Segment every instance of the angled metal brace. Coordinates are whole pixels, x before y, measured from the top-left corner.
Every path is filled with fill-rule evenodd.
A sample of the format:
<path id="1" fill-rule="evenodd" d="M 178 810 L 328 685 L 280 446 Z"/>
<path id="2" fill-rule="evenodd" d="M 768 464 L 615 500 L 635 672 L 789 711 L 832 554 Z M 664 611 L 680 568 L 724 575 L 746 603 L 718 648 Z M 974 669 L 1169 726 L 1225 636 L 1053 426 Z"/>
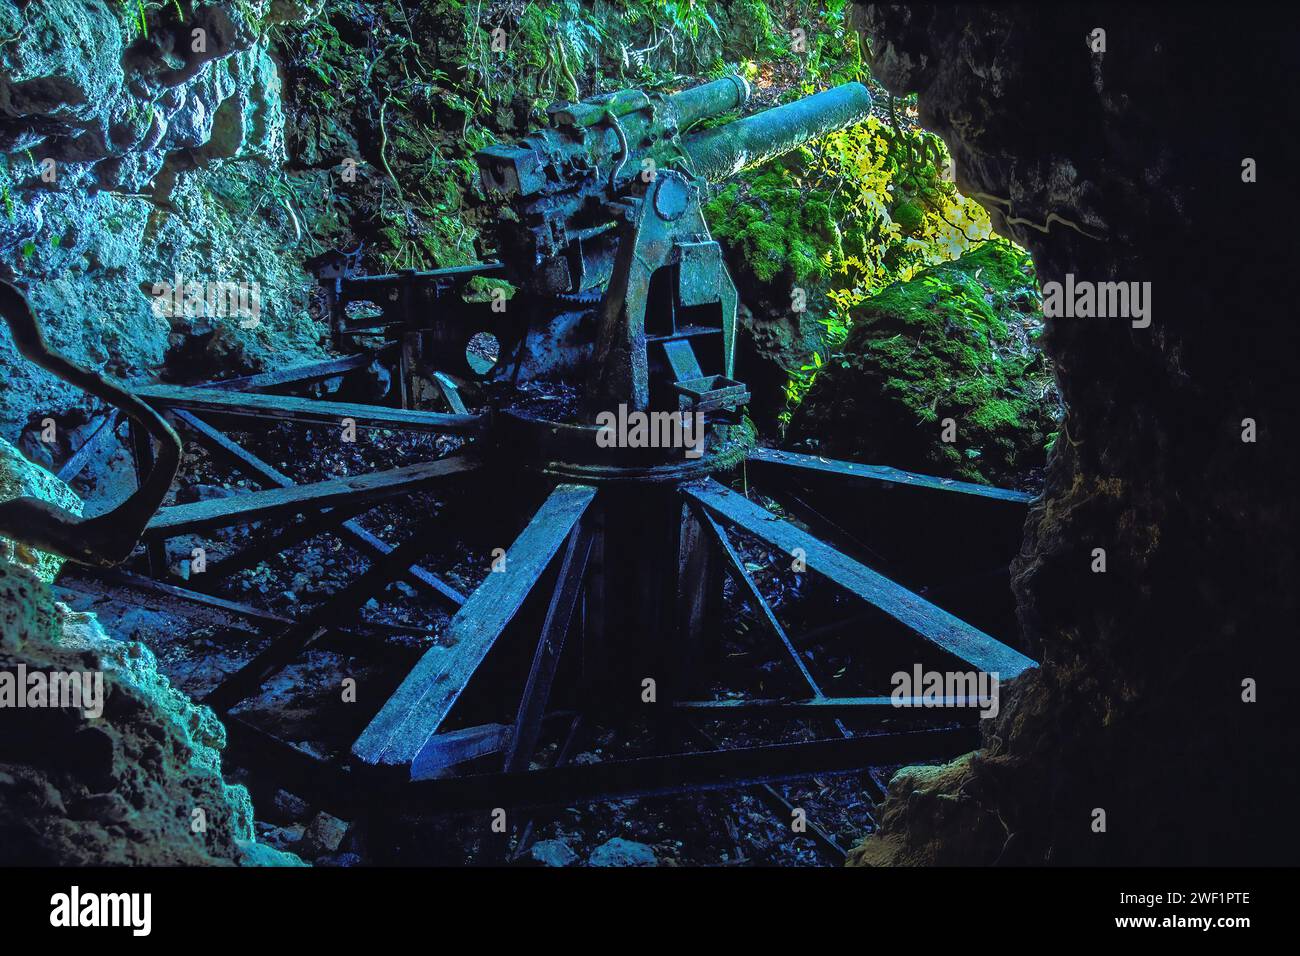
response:
<path id="1" fill-rule="evenodd" d="M 684 490 L 687 495 L 727 521 L 786 553 L 803 552 L 808 568 L 816 571 L 901 623 L 935 646 L 986 672 L 997 673 L 1001 679 L 1009 679 L 1038 664 L 1033 660 L 822 542 L 711 479 L 687 485 Z"/>
<path id="2" fill-rule="evenodd" d="M 501 571 L 490 573 L 451 621 L 446 644 L 428 649 L 353 745 L 352 754 L 364 764 L 410 765 L 445 719 L 466 686 L 596 495 L 595 487 L 563 483 L 554 490 L 508 550 Z"/>
<path id="3" fill-rule="evenodd" d="M 504 771 L 527 769 L 540 732 L 542 717 L 548 702 L 551 688 L 582 587 L 592 544 L 592 532 L 587 521 L 581 519 L 571 532 L 559 569 L 556 586 L 549 605 L 515 722 L 512 737 L 504 762 Z"/>

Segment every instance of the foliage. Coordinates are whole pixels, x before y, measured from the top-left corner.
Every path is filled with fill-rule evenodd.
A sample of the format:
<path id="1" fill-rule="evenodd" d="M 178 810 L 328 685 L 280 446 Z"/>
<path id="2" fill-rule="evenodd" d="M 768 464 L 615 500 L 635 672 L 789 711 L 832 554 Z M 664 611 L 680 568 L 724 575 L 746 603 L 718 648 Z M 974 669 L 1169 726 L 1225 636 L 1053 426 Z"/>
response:
<path id="1" fill-rule="evenodd" d="M 1013 483 L 1043 464 L 1045 449 L 1056 427 L 1053 416 L 1057 404 L 1053 379 L 1034 340 L 1039 333 L 1039 298 L 1029 256 L 1013 244 L 994 239 L 956 260 L 924 269 L 908 280 L 895 282 L 853 307 L 848 337 L 817 370 L 821 372 L 791 424 L 793 437 L 821 438 L 824 453 L 869 460 L 887 451 L 895 464 L 981 482 Z M 956 442 L 935 442 L 940 422 L 949 417 L 956 423 Z M 869 408 L 872 429 L 857 427 Z"/>
<path id="2" fill-rule="evenodd" d="M 859 36 L 845 22 L 847 3 L 833 2 L 822 5 L 796 3 L 789 22 L 803 28 L 809 45 L 799 62 L 802 74 L 781 97 L 786 102 L 847 81 L 871 85 L 877 111 L 866 122 L 831 133 L 807 144 L 794 161 L 786 157 L 744 173 L 705 208 L 713 231 L 722 239 L 739 243 L 751 271 L 761 283 L 809 284 L 809 311 L 825 330 L 825 348 L 790 374 L 784 422 L 808 390 L 830 352 L 848 333 L 853 307 L 892 282 L 909 278 L 924 267 L 955 258 L 993 235 L 986 211 L 959 194 L 951 179 L 949 158 L 941 140 L 912 123 L 910 102 L 899 104 L 874 84 L 862 59 Z M 773 19 L 768 30 L 773 38 L 785 32 Z"/>
<path id="3" fill-rule="evenodd" d="M 418 7 L 393 0 L 330 0 L 325 14 L 300 31 L 280 31 L 274 34 L 294 86 L 293 98 L 304 109 L 303 125 L 354 126 L 365 166 L 377 174 L 345 190 L 372 251 L 386 268 L 427 268 L 471 262 L 492 254 L 479 225 L 487 213 L 478 189 L 474 152 L 501 139 L 517 136 L 544 120 L 544 106 L 557 99 L 571 99 L 633 84 L 653 89 L 676 88 L 694 81 L 677 70 L 696 75 L 720 68 L 722 27 L 715 16 L 719 5 L 697 0 L 620 0 L 616 2 L 569 0 L 441 0 Z"/>
<path id="4" fill-rule="evenodd" d="M 302 30 L 276 36 L 295 86 L 294 99 L 305 114 L 299 122 L 313 131 L 321 130 L 334 148 L 355 140 L 351 155 L 334 156 L 336 164 L 351 160 L 356 175 L 342 181 L 343 200 L 352 208 L 352 221 L 383 269 L 427 269 L 476 261 L 475 230 L 463 214 L 464 186 L 476 174 L 471 153 L 494 140 L 477 121 L 492 104 L 475 84 L 472 57 L 480 33 L 464 3 L 440 4 L 439 13 L 462 26 L 467 59 L 454 76 L 440 66 L 426 36 L 442 35 L 445 25 L 420 30 L 399 3 L 348 4 L 333 0 L 325 15 Z"/>
<path id="5" fill-rule="evenodd" d="M 525 72 L 536 76 L 531 88 L 537 97 L 577 99 L 584 95 L 577 79 L 594 61 L 596 53 L 605 38 L 605 31 L 600 22 L 576 0 L 565 0 L 561 3 L 540 4 L 530 1 L 519 19 L 520 57 Z"/>

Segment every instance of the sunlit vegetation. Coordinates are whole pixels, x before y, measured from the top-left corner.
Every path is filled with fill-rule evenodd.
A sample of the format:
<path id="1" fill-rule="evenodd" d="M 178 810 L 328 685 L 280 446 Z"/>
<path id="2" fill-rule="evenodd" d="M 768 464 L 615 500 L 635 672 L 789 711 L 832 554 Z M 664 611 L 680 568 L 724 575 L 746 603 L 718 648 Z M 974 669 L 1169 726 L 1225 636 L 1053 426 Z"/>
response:
<path id="1" fill-rule="evenodd" d="M 632 86 L 668 92 L 736 71 L 752 82 L 755 108 L 774 106 L 851 80 L 868 84 L 876 104 L 868 122 L 827 135 L 795 152 L 716 187 L 705 210 L 717 238 L 743 253 L 740 280 L 767 286 L 773 301 L 788 301 L 793 286 L 804 290 L 808 314 L 822 329 L 822 345 L 790 372 L 787 403 L 794 408 L 850 330 L 855 308 L 893 282 L 908 279 L 929 265 L 954 259 L 992 236 L 985 210 L 957 193 L 943 142 L 916 126 L 915 103 L 893 98 L 869 76 L 859 36 L 847 23 L 848 0 L 737 0 L 733 2 L 626 0 L 620 2 L 448 0 L 418 5 L 389 0 L 328 2 L 325 13 L 304 30 L 277 34 L 306 128 L 313 127 L 323 153 L 355 146 L 364 175 L 346 190 L 351 222 L 374 264 L 387 268 L 429 268 L 474 262 L 493 255 L 488 221 L 495 211 L 478 191 L 472 153 L 544 122 L 547 104 Z"/>

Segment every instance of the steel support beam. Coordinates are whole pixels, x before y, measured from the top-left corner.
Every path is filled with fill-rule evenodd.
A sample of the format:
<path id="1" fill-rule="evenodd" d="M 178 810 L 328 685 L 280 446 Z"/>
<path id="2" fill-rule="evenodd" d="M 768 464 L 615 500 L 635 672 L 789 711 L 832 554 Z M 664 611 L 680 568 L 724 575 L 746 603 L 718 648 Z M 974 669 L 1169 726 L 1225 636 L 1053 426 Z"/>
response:
<path id="1" fill-rule="evenodd" d="M 462 453 L 437 460 L 354 477 L 334 479 L 311 484 L 246 493 L 229 498 L 219 498 L 161 508 L 146 527 L 145 539 L 165 538 L 191 532 L 287 516 L 334 506 L 352 507 L 428 487 L 445 478 L 477 469 L 481 463 L 474 456 Z"/>
<path id="2" fill-rule="evenodd" d="M 428 650 L 358 738 L 351 752 L 365 764 L 410 764 L 436 732 L 487 655 L 596 495 L 595 487 L 563 483 L 554 490 L 508 550 L 499 571 L 490 572 L 451 621 L 444 644 Z"/>
<path id="3" fill-rule="evenodd" d="M 474 434 L 484 426 L 484 417 L 477 415 L 458 415 L 390 408 L 383 406 L 327 401 L 259 393 L 237 393 L 217 388 L 198 388 L 157 385 L 138 389 L 136 393 L 143 401 L 158 409 L 181 408 L 193 411 L 245 417 L 277 419 L 336 425 L 345 418 L 351 419 L 360 427 L 378 427 L 399 430 L 465 434 Z"/>
<path id="4" fill-rule="evenodd" d="M 808 568 L 819 573 L 901 623 L 933 645 L 957 657 L 980 670 L 998 674 L 1001 680 L 1009 679 L 1034 666 L 1036 662 L 808 534 L 713 480 L 709 479 L 685 486 L 686 494 L 728 522 L 788 554 L 802 552 Z"/>

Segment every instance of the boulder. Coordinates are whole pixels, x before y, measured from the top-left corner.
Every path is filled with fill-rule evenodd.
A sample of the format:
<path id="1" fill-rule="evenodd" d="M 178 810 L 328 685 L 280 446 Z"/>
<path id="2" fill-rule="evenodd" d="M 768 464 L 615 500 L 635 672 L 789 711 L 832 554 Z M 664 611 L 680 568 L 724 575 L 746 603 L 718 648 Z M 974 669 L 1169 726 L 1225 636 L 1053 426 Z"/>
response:
<path id="1" fill-rule="evenodd" d="M 87 675 L 101 688 L 78 706 L 56 707 L 29 696 L 25 708 L 7 704 L 0 713 L 0 865 L 250 865 L 299 863 L 296 857 L 272 852 L 254 842 L 252 803 L 244 787 L 227 785 L 222 778 L 220 752 L 225 744 L 225 729 L 210 709 L 194 703 L 159 673 L 155 657 L 144 645 L 109 638 L 93 614 L 76 613 L 55 602 L 48 586 L 31 568 L 0 561 L 0 676 L 0 693 L 18 693 L 17 676 L 61 674 Z"/>
<path id="2" fill-rule="evenodd" d="M 848 338 L 824 365 L 792 419 L 786 437 L 795 446 L 829 457 L 888 465 L 929 474 L 1019 488 L 1033 487 L 1045 463 L 1061 411 L 1051 372 L 1036 343 L 1041 329 L 1040 298 L 1029 255 L 1008 243 L 991 240 L 956 260 L 923 270 L 909 281 L 894 283 L 855 308 Z"/>
<path id="3" fill-rule="evenodd" d="M 568 866 L 577 861 L 578 856 L 565 841 L 558 839 L 536 841 L 530 849 L 530 856 L 533 861 L 548 867 L 563 867 Z"/>

